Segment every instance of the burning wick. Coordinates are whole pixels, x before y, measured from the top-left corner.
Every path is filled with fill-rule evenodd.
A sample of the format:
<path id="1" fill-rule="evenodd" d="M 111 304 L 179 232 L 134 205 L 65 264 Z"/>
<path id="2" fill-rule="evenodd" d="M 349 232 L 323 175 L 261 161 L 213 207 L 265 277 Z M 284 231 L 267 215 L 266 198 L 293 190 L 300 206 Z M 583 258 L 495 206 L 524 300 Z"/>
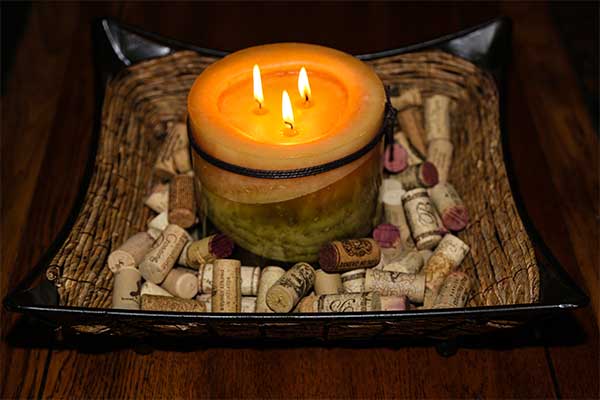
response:
<path id="1" fill-rule="evenodd" d="M 287 91 L 283 89 L 282 96 L 282 116 L 284 124 L 291 130 L 294 131 L 294 116 L 290 98 Z"/>
<path id="2" fill-rule="evenodd" d="M 305 101 L 306 105 L 310 102 L 311 90 L 306 69 L 302 67 L 299 73 L 298 80 L 298 88 L 300 95 Z"/>

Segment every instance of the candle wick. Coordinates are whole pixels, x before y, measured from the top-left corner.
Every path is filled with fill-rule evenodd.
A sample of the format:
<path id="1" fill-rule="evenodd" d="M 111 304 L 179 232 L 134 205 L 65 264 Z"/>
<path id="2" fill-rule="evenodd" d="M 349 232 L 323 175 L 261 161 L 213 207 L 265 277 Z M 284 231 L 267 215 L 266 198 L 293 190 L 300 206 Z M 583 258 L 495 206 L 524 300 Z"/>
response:
<path id="1" fill-rule="evenodd" d="M 262 103 L 260 101 L 256 100 L 257 101 L 259 110 L 262 109 Z"/>
<path id="2" fill-rule="evenodd" d="M 293 130 L 293 128 L 294 128 L 292 123 L 287 121 L 284 121 L 284 123 L 288 128 Z"/>
<path id="3" fill-rule="evenodd" d="M 305 96 L 305 102 L 308 103 L 309 102 L 309 98 L 307 94 Z"/>

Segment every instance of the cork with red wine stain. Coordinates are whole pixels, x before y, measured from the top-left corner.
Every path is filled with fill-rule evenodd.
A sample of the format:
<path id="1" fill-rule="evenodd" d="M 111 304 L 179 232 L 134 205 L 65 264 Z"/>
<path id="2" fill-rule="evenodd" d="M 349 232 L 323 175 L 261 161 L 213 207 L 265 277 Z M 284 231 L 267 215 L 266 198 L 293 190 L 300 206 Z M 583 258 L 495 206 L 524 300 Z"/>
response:
<path id="1" fill-rule="evenodd" d="M 402 171 L 407 168 L 408 164 L 408 152 L 404 147 L 397 143 L 393 143 L 393 144 L 386 146 L 383 163 L 386 170 L 391 173 L 397 173 Z"/>
<path id="2" fill-rule="evenodd" d="M 224 234 L 216 234 L 190 243 L 184 250 L 184 257 L 180 258 L 180 263 L 186 266 L 198 269 L 203 265 L 214 262 L 217 259 L 229 257 L 233 253 L 234 244 L 233 240 Z"/>
<path id="3" fill-rule="evenodd" d="M 374 229 L 373 233 L 373 237 L 382 248 L 389 248 L 393 247 L 400 241 L 401 237 L 399 228 L 394 225 L 385 223 L 379 225 Z"/>
<path id="4" fill-rule="evenodd" d="M 435 165 L 427 161 L 422 163 L 412 165 L 408 167 L 400 173 L 391 176 L 402 183 L 404 190 L 411 190 L 417 188 L 427 188 L 435 186 L 438 182 L 438 172 Z"/>
<path id="5" fill-rule="evenodd" d="M 454 187 L 448 183 L 440 183 L 429 190 L 430 197 L 433 203 L 440 214 L 444 226 L 452 231 L 459 231 L 463 229 L 467 226 L 469 220 L 468 211 L 462 200 Z"/>

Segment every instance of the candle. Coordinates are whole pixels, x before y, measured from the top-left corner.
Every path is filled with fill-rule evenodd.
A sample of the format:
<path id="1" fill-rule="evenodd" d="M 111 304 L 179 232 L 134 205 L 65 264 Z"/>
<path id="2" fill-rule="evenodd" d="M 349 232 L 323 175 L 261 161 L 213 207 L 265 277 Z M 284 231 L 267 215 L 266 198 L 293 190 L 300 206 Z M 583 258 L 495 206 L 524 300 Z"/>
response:
<path id="1" fill-rule="evenodd" d="M 384 124 L 385 92 L 382 83 L 371 68 L 350 55 L 320 46 L 292 43 L 253 47 L 234 53 L 208 67 L 197 79 L 189 93 L 188 104 L 190 138 L 194 148 L 193 161 L 196 175 L 202 184 L 202 197 L 212 222 L 242 247 L 265 257 L 285 261 L 312 261 L 317 259 L 318 250 L 324 243 L 341 238 L 366 236 L 371 229 L 375 215 L 377 190 L 381 179 L 381 132 Z M 317 168 L 347 158 L 351 161 L 335 163 L 334 168 Z"/>

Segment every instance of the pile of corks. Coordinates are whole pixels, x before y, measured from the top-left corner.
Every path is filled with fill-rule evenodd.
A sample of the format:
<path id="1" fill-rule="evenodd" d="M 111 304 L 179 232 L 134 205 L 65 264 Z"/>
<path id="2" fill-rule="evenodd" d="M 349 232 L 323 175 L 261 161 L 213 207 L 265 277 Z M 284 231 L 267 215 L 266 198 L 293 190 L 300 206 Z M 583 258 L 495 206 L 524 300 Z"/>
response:
<path id="1" fill-rule="evenodd" d="M 186 126 L 182 124 L 171 125 L 155 165 L 155 174 L 159 180 L 144 201 L 157 215 L 148 222 L 148 230 L 134 235 L 109 255 L 108 266 L 114 274 L 113 308 L 162 311 L 248 313 L 391 311 L 418 308 L 450 308 L 465 307 L 471 287 L 470 277 L 458 270 L 470 247 L 451 233 L 464 229 L 468 223 L 468 212 L 456 190 L 447 180 L 453 149 L 450 133 L 450 98 L 436 94 L 424 100 L 418 90 L 412 89 L 390 99 L 398 111 L 397 120 L 400 129 L 394 136 L 394 142 L 386 147 L 383 164 L 386 172 L 380 191 L 384 222 L 376 227 L 371 238 L 344 239 L 326 244 L 319 253 L 319 270 L 305 262 L 299 262 L 286 271 L 279 266 L 242 266 L 240 260 L 230 259 L 234 246 L 233 241 L 222 233 L 199 238 L 195 197 L 196 187 L 191 165 Z"/>

